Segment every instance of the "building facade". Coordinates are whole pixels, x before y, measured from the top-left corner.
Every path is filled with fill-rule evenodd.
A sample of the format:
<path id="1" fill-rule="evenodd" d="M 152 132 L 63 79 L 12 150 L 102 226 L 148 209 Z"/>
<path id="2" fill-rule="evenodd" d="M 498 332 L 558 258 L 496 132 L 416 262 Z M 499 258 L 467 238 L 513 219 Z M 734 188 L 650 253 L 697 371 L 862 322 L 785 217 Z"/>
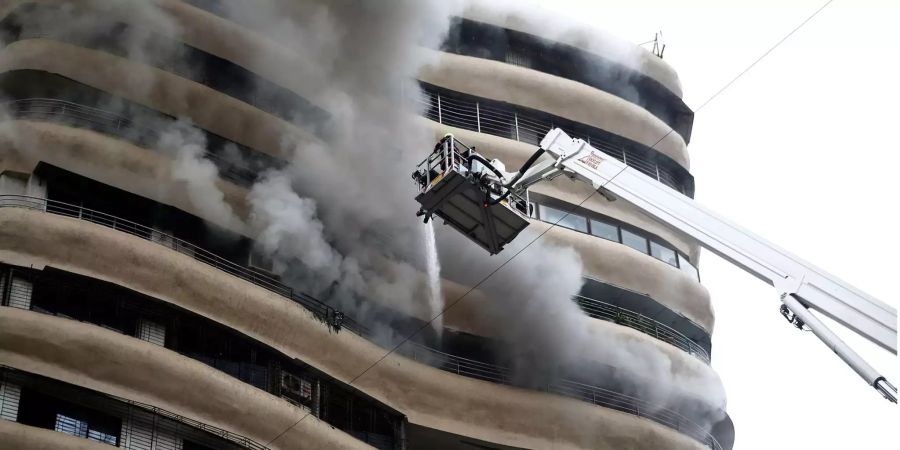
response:
<path id="1" fill-rule="evenodd" d="M 490 325 L 472 318 L 490 294 L 473 291 L 477 299 L 446 311 L 439 334 L 386 342 L 373 327 L 371 316 L 386 317 L 401 336 L 429 325 L 430 316 L 373 303 L 364 317 L 311 294 L 279 272 L 241 222 L 252 214 L 250 191 L 267 171 L 290 164 L 282 148 L 285 134 L 325 140 L 331 112 L 295 81 L 292 51 L 267 38 L 260 29 L 217 0 L 158 1 L 145 16 L 111 6 L 115 1 L 65 2 L 10 0 L 0 2 L 0 90 L 3 104 L 0 143 L 0 448 L 104 449 L 107 444 L 132 449 L 293 448 L 538 448 L 731 449 L 735 432 L 723 404 L 696 393 L 722 390 L 710 364 L 714 318 L 709 295 L 698 280 L 698 243 L 619 202 L 611 202 L 584 185 L 560 179 L 532 191 L 532 226 L 550 241 L 576 249 L 583 264 L 584 285 L 574 300 L 599 346 L 623 346 L 664 359 L 665 371 L 641 373 L 600 356 L 586 355 L 588 371 L 566 373 L 536 385 L 520 382 Z M 437 138 L 447 133 L 509 164 L 522 164 L 546 132 L 557 126 L 687 196 L 694 194 L 687 150 L 693 120 L 674 71 L 660 59 L 638 47 L 597 45 L 591 33 L 547 37 L 529 21 L 475 6 L 455 13 L 439 50 L 420 48 L 430 62 L 417 70 L 417 89 L 403 89 L 421 105 L 411 123 Z M 194 147 L 208 180 L 237 222 L 198 202 L 175 161 L 184 155 L 159 150 L 168 130 L 187 119 L 191 133 L 180 145 Z M 673 383 L 656 377 L 691 381 L 678 396 L 645 393 L 641 385 Z M 470 287 L 449 271 L 442 280 L 445 298 L 457 298 Z"/>

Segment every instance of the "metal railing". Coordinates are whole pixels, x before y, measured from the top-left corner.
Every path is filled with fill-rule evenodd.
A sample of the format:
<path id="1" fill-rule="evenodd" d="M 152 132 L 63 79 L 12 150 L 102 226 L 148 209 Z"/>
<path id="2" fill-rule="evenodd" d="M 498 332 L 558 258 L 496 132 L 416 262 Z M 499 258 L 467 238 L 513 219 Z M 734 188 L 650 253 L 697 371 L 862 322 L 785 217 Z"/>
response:
<path id="1" fill-rule="evenodd" d="M 196 430 L 204 432 L 242 448 L 253 450 L 269 450 L 267 447 L 247 437 L 181 415 L 155 406 L 116 396 L 99 392 L 34 375 L 8 366 L 0 365 L 0 381 L 20 386 L 46 386 L 54 392 L 63 396 L 65 401 L 85 405 L 102 406 L 103 411 L 122 419 L 122 427 L 118 439 L 120 448 L 129 448 L 140 449 L 153 447 L 162 450 L 182 448 L 177 442 L 161 438 L 159 431 L 173 437 L 203 438 Z M 212 442 L 207 438 L 203 444 L 220 446 L 222 442 Z M 139 432 L 138 427 L 150 432 L 150 436 Z M 17 393 L 15 400 L 18 405 L 20 399 Z"/>
<path id="2" fill-rule="evenodd" d="M 169 248 L 191 257 L 205 264 L 254 284 L 286 298 L 310 311 L 320 320 L 336 331 L 345 328 L 358 334 L 363 335 L 367 333 L 365 327 L 328 305 L 306 294 L 299 292 L 271 277 L 235 263 L 197 246 L 149 227 L 104 213 L 58 201 L 34 197 L 17 195 L 0 195 L 0 207 L 15 207 L 46 212 L 87 221 L 133 235 Z"/>
<path id="3" fill-rule="evenodd" d="M 666 325 L 639 313 L 605 302 L 580 295 L 576 295 L 575 300 L 590 317 L 611 322 L 634 329 L 662 341 L 672 345 L 696 357 L 707 364 L 710 364 L 710 355 L 706 350 L 695 342 L 678 331 Z"/>
<path id="4" fill-rule="evenodd" d="M 142 238 L 178 251 L 206 264 L 288 298 L 308 310 L 334 330 L 344 327 L 363 337 L 372 336 L 368 329 L 329 306 L 307 295 L 299 293 L 275 280 L 213 254 L 194 245 L 140 224 L 82 207 L 47 199 L 17 195 L 0 195 L 0 208 L 13 207 L 40 211 L 88 221 Z M 722 448 L 713 436 L 687 417 L 640 399 L 606 389 L 572 381 L 565 380 L 548 386 L 543 390 L 647 418 L 682 432 L 717 450 Z M 459 375 L 502 384 L 511 384 L 511 373 L 508 368 L 448 354 L 419 344 L 409 342 L 400 347 L 399 353 L 424 364 Z"/>
<path id="5" fill-rule="evenodd" d="M 7 102 L 3 105 L 12 118 L 19 119 L 56 122 L 88 129 L 128 140 L 149 149 L 155 149 L 160 137 L 159 132 L 154 129 L 140 126 L 128 118 L 105 110 L 63 100 L 47 98 L 26 98 Z M 251 186 L 257 179 L 257 172 L 248 167 L 210 151 L 205 151 L 202 156 L 214 163 L 219 170 L 220 176 L 242 186 Z"/>
<path id="6" fill-rule="evenodd" d="M 714 450 L 723 450 L 715 436 L 708 430 L 682 414 L 641 399 L 608 389 L 568 380 L 560 380 L 541 387 L 539 390 L 565 396 L 648 419 L 678 431 L 706 445 Z M 511 384 L 511 372 L 508 368 L 447 354 L 419 344 L 408 342 L 399 347 L 398 353 L 417 361 L 455 374 L 501 384 Z"/>
<path id="7" fill-rule="evenodd" d="M 562 128 L 570 136 L 583 139 L 596 148 L 685 195 L 693 196 L 692 184 L 685 181 L 689 174 L 674 161 L 670 164 L 661 164 L 654 158 L 667 158 L 661 154 L 650 158 L 647 154 L 604 138 L 600 130 L 590 130 L 594 127 L 579 124 L 576 130 L 575 123 L 566 119 L 556 118 L 548 114 L 543 117 L 523 111 L 510 104 L 484 99 L 462 99 L 464 94 L 448 95 L 445 89 L 419 83 L 424 95 L 417 96 L 416 100 L 424 107 L 424 116 L 433 121 L 453 127 L 494 135 L 538 146 L 543 137 L 553 128 Z"/>

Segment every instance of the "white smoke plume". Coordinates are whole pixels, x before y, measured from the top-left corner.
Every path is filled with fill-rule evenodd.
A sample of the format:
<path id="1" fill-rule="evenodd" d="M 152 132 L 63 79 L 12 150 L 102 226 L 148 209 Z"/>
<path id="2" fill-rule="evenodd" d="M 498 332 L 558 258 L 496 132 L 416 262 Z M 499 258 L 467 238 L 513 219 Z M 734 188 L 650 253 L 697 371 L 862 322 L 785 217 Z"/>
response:
<path id="1" fill-rule="evenodd" d="M 324 3 L 267 2 L 249 5 L 245 2 L 225 2 L 231 15 L 293 51 L 302 70 L 304 91 L 316 93 L 321 106 L 332 115 L 321 143 L 311 143 L 284 136 L 283 150 L 293 158 L 290 165 L 254 187 L 251 194 L 252 222 L 264 250 L 272 254 L 284 278 L 301 283 L 315 294 L 354 312 L 365 312 L 365 302 L 374 301 L 402 312 L 432 317 L 439 312 L 429 301 L 423 226 L 415 217 L 414 187 L 409 177 L 413 167 L 433 145 L 432 132 L 414 124 L 417 111 L 404 89 L 415 89 L 413 81 L 422 61 L 415 50 L 416 44 L 435 47 L 442 41 L 450 15 L 459 9 L 454 3 L 395 0 L 388 2 L 339 1 Z M 299 118 L 294 122 L 299 128 L 313 128 Z M 261 56 L 260 65 L 269 62 Z"/>
<path id="2" fill-rule="evenodd" d="M 275 261 L 277 273 L 286 273 L 289 269 L 288 264 L 295 262 L 302 264 L 304 272 L 310 272 L 315 275 L 306 279 L 306 283 L 313 283 L 315 291 L 322 291 L 341 279 L 341 267 L 343 258 L 329 243 L 325 234 L 325 227 L 317 217 L 316 202 L 309 198 L 300 197 L 294 193 L 289 179 L 283 173 L 271 173 L 262 181 L 254 185 L 249 198 L 252 208 L 250 221 L 258 231 L 255 242 Z"/>
<path id="3" fill-rule="evenodd" d="M 269 65 L 270 72 L 291 68 L 302 92 L 330 115 L 327 126 L 309 122 L 299 114 L 292 124 L 302 130 L 323 130 L 317 142 L 287 134 L 280 140 L 289 165 L 266 173 L 249 191 L 250 214 L 245 222 L 236 216 L 215 183 L 216 167 L 202 156 L 206 140 L 184 120 L 165 129 L 157 146 L 173 155 L 173 175 L 187 186 L 186 193 L 207 218 L 225 224 L 245 225 L 260 249 L 273 259 L 276 271 L 287 281 L 343 309 L 370 326 L 381 318 L 372 305 L 383 305 L 403 314 L 429 318 L 438 315 L 441 302 L 431 302 L 424 245 L 426 229 L 416 217 L 415 190 L 408 174 L 434 145 L 434 135 L 417 120 L 415 77 L 421 67 L 432 62 L 416 46 L 439 48 L 451 18 L 465 9 L 464 1 L 385 0 L 381 1 L 345 0 L 313 2 L 222 0 L 222 7 L 229 15 L 290 52 L 290 65 L 259 54 L 257 67 Z M 675 404 L 683 391 L 702 397 L 707 405 L 724 406 L 718 381 L 708 377 L 712 372 L 683 367 L 673 358 L 647 344 L 590 328 L 589 319 L 571 299 L 582 287 L 582 266 L 576 251 L 539 240 L 480 286 L 490 300 L 476 309 L 482 322 L 494 325 L 497 339 L 505 344 L 517 384 L 540 386 L 576 372 L 586 378 L 606 377 L 618 385 L 665 404 Z M 443 270 L 463 285 L 472 287 L 535 236 L 526 232 L 499 257 L 491 257 L 452 231 L 437 232 Z M 173 38 L 181 33 L 173 20 L 147 2 L 117 12 L 154 29 L 167 29 Z M 149 64 L 173 58 L 140 33 L 126 45 L 129 57 Z M 385 327 L 375 329 L 386 343 L 407 336 Z"/>
<path id="4" fill-rule="evenodd" d="M 196 128 L 184 121 L 176 121 L 161 131 L 157 145 L 160 150 L 172 157 L 172 179 L 184 188 L 189 199 L 203 217 L 232 230 L 242 231 L 245 227 L 244 223 L 234 212 L 230 204 L 225 201 L 225 195 L 216 184 L 219 179 L 219 169 L 209 160 L 204 157 L 207 143 L 204 135 Z"/>

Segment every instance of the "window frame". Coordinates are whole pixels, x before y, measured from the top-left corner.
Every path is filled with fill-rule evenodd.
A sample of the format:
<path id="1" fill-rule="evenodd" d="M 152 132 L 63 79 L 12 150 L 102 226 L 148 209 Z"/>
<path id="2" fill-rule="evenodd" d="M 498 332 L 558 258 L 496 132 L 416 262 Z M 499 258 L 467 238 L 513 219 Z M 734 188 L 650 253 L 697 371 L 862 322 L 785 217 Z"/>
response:
<path id="1" fill-rule="evenodd" d="M 544 219 L 543 208 L 547 208 L 564 213 L 568 210 L 572 210 L 568 214 L 584 218 L 587 225 L 587 230 L 583 231 L 567 227 L 559 223 L 564 228 L 574 231 L 584 233 L 596 238 L 612 241 L 613 240 L 594 234 L 593 229 L 593 222 L 609 225 L 616 228 L 617 240 L 613 241 L 633 249 L 640 251 L 624 242 L 623 230 L 646 240 L 646 248 L 643 253 L 682 271 L 690 275 L 696 272 L 695 281 L 700 282 L 699 268 L 692 264 L 689 258 L 676 247 L 657 235 L 617 219 L 541 194 L 530 193 L 529 202 L 533 209 L 532 218 L 543 222 L 553 224 Z M 672 264 L 652 255 L 652 243 L 674 252 L 676 264 Z M 690 270 L 682 267 L 682 260 L 691 266 Z"/>
<path id="2" fill-rule="evenodd" d="M 650 256 L 651 256 L 660 261 L 670 265 L 674 267 L 679 268 L 678 251 L 653 239 L 650 239 L 649 242 Z M 658 256 L 654 255 L 654 245 L 660 249 L 670 252 L 672 256 L 672 261 L 671 263 L 667 260 L 663 258 L 663 255 Z"/>

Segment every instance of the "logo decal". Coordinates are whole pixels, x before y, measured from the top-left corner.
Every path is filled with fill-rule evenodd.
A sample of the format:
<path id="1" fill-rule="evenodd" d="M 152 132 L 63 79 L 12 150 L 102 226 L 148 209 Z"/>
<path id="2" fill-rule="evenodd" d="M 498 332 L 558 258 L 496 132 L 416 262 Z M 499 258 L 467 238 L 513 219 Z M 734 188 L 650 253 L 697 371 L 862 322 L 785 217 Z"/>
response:
<path id="1" fill-rule="evenodd" d="M 596 170 L 599 166 L 602 160 L 599 155 L 592 151 L 589 155 L 579 159 L 580 162 Z"/>

